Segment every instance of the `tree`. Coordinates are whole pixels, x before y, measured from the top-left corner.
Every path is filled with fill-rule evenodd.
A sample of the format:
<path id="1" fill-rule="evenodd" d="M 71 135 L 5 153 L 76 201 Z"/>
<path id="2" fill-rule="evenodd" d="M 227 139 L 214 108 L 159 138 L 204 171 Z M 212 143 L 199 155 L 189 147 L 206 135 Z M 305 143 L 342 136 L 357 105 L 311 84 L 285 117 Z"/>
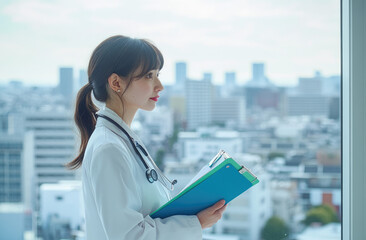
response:
<path id="1" fill-rule="evenodd" d="M 327 205 L 321 205 L 314 207 L 309 210 L 306 215 L 306 217 L 303 222 L 307 226 L 312 224 L 313 223 L 319 223 L 323 225 L 333 222 L 337 222 L 339 221 L 337 215 L 335 211 L 331 206 Z"/>
<path id="2" fill-rule="evenodd" d="M 168 147 L 169 151 L 171 151 L 173 147 L 173 145 L 177 142 L 179 133 L 180 132 L 179 127 L 176 123 L 174 126 L 174 128 L 172 136 L 169 137 L 168 142 Z"/>
<path id="3" fill-rule="evenodd" d="M 268 159 L 271 160 L 272 160 L 276 158 L 285 158 L 285 154 L 280 152 L 270 152 L 268 155 Z"/>
<path id="4" fill-rule="evenodd" d="M 289 229 L 281 218 L 274 216 L 267 221 L 261 232 L 261 236 L 263 240 L 283 240 L 288 239 Z"/>

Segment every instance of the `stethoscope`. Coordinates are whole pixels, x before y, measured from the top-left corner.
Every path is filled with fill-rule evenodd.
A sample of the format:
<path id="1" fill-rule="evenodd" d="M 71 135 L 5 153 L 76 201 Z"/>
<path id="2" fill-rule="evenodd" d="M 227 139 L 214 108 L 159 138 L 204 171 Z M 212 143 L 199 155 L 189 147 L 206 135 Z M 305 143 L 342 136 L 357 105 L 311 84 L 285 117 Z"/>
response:
<path id="1" fill-rule="evenodd" d="M 130 142 L 135 152 L 136 152 L 145 168 L 146 168 L 146 177 L 148 181 L 148 182 L 153 183 L 158 180 L 165 186 L 168 190 L 172 191 L 174 190 L 174 186 L 177 182 L 177 180 L 170 181 L 161 171 L 157 166 L 143 146 L 142 146 L 130 136 L 126 130 L 116 122 L 114 120 L 107 116 L 100 114 L 96 114 L 97 117 L 100 117 L 105 119 L 113 124 L 117 127 L 126 135 Z M 151 163 L 153 164 L 154 168 L 150 168 L 140 153 L 139 148 L 143 154 L 147 157 L 148 157 Z M 159 174 L 163 179 L 160 181 L 158 175 L 157 170 Z M 164 179 L 170 184 L 170 188 L 168 185 L 164 180 Z"/>

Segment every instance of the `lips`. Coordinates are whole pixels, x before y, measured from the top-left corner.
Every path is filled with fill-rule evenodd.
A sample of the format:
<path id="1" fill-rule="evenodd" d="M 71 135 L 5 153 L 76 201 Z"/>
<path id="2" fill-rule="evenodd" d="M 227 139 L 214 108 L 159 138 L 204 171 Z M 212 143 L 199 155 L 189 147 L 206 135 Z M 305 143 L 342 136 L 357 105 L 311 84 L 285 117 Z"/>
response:
<path id="1" fill-rule="evenodd" d="M 159 96 L 155 96 L 157 97 L 149 98 L 152 100 L 156 102 L 157 101 L 158 101 Z"/>

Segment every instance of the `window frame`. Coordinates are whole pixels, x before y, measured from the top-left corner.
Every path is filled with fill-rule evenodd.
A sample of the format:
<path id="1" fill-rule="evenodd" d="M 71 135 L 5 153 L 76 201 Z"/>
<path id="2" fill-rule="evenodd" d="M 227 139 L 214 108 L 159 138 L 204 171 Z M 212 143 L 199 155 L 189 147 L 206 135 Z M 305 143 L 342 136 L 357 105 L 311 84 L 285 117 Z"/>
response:
<path id="1" fill-rule="evenodd" d="M 366 200 L 366 164 L 365 159 L 366 133 L 366 128 L 364 123 L 366 120 L 366 97 L 364 93 L 366 92 L 366 48 L 365 44 L 366 40 L 366 2 L 362 0 L 341 0 L 341 56 L 341 65 L 342 87 L 341 93 L 342 109 L 342 239 L 347 240 L 356 240 L 363 239 L 366 234 L 366 208 L 365 204 Z"/>

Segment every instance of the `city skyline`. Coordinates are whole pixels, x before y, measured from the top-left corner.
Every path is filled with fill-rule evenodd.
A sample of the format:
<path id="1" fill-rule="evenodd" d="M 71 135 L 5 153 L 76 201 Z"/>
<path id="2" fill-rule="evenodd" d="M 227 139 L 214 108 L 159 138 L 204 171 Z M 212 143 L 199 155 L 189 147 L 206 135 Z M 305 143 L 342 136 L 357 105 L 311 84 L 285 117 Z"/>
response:
<path id="1" fill-rule="evenodd" d="M 37 0 L 30 1 L 1 1 L 0 6 L 0 50 L 3 54 L 0 58 L 0 83 L 5 83 L 11 80 L 19 80 L 28 85 L 58 85 L 58 68 L 70 66 L 76 69 L 86 69 L 89 56 L 98 43 L 109 36 L 119 34 L 150 39 L 160 48 L 164 55 L 166 62 L 161 75 L 161 80 L 168 85 L 173 83 L 175 78 L 174 64 L 181 61 L 187 62 L 187 75 L 193 79 L 201 79 L 204 72 L 212 72 L 214 83 L 223 83 L 225 72 L 236 72 L 238 83 L 242 84 L 250 80 L 252 62 L 264 62 L 268 68 L 267 77 L 279 85 L 295 85 L 299 76 L 312 76 L 315 71 L 319 70 L 325 75 L 340 75 L 340 18 L 338 1 L 263 1 L 259 2 L 241 1 L 209 2 L 205 1 L 179 2 L 170 2 L 160 1 L 152 3 L 107 1 L 102 3 L 95 1 L 54 1 L 50 3 Z"/>

